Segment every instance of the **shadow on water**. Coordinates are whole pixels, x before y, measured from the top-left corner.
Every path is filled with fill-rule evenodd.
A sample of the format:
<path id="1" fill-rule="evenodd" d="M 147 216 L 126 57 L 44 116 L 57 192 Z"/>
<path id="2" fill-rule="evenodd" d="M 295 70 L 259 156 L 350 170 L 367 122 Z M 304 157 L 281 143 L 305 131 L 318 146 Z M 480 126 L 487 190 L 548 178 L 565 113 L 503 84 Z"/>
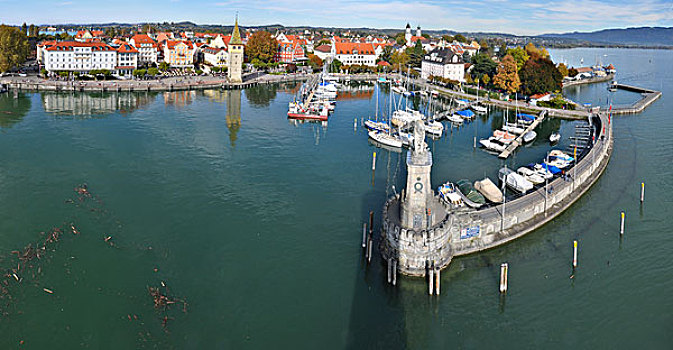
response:
<path id="1" fill-rule="evenodd" d="M 31 99 L 25 97 L 23 93 L 19 93 L 15 99 L 12 93 L 6 93 L 4 94 L 0 94 L 0 128 L 5 129 L 9 128 L 21 122 L 31 107 Z"/>
<path id="2" fill-rule="evenodd" d="M 347 349 L 373 348 L 403 348 L 407 342 L 404 324 L 404 312 L 399 299 L 399 277 L 397 287 L 389 286 L 386 279 L 386 267 L 381 259 L 381 255 L 378 248 L 380 243 L 380 222 L 381 218 L 380 209 L 384 195 L 380 190 L 373 189 L 363 195 L 361 216 L 364 222 L 369 221 L 369 210 L 374 211 L 373 245 L 371 263 L 367 264 L 365 256 L 365 249 L 360 249 L 360 271 L 357 275 L 351 308 L 347 339 Z M 377 177 L 377 183 L 383 180 Z"/>

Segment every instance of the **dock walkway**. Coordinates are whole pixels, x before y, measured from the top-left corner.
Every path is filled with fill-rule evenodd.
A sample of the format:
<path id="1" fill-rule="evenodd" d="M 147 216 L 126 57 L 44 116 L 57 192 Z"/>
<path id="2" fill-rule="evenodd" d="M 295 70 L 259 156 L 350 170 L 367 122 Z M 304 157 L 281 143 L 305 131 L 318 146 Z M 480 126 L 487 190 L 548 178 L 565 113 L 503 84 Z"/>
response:
<path id="1" fill-rule="evenodd" d="M 523 143 L 523 139 L 524 135 L 530 131 L 534 130 L 544 119 L 546 115 L 546 111 L 543 111 L 526 129 L 523 133 L 518 136 L 515 140 L 510 143 L 504 151 L 499 154 L 499 158 L 505 159 L 509 157 L 511 153 Z"/>

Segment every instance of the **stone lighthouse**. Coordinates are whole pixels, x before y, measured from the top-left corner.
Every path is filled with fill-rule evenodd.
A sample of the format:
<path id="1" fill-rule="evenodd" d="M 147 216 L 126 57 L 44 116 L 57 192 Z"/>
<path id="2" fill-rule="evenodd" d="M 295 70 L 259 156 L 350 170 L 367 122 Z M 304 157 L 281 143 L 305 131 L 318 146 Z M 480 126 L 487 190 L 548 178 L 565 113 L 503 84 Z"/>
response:
<path id="1" fill-rule="evenodd" d="M 242 83 L 242 68 L 244 52 L 244 46 L 242 42 L 238 25 L 238 19 L 236 16 L 235 26 L 228 47 L 228 52 L 229 56 L 228 63 L 228 77 L 230 82 L 235 83 Z"/>
<path id="2" fill-rule="evenodd" d="M 407 154 L 407 176 L 406 187 L 402 192 L 388 199 L 383 210 L 383 218 L 381 248 L 382 256 L 394 270 L 407 275 L 418 276 L 425 276 L 428 271 L 436 271 L 448 265 L 451 260 L 451 247 L 449 243 L 449 228 L 451 219 L 440 200 L 435 195 L 431 185 L 430 177 L 433 159 L 425 141 L 424 125 L 422 121 L 416 121 L 414 125 L 414 139 L 413 150 L 409 150 Z"/>
<path id="3" fill-rule="evenodd" d="M 425 137 L 424 125 L 422 121 L 417 121 L 414 126 L 414 148 L 407 153 L 407 171 L 406 194 L 402 200 L 401 209 L 401 226 L 416 230 L 421 230 L 427 228 L 430 220 L 428 213 L 428 201 L 432 200 L 434 193 L 431 186 L 430 179 L 430 173 L 432 165 L 432 155 L 424 141 Z"/>

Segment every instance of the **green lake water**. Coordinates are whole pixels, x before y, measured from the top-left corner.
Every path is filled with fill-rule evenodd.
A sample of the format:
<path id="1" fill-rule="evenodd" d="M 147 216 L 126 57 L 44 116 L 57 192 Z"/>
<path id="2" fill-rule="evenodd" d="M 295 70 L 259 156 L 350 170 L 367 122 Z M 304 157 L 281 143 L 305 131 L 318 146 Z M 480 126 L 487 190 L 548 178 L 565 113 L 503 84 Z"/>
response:
<path id="1" fill-rule="evenodd" d="M 344 93 L 327 125 L 291 123 L 285 116 L 296 85 L 263 86 L 241 91 L 93 94 L 14 93 L 0 95 L 0 267 L 9 273 L 0 305 L 0 348 L 175 348 L 179 349 L 350 348 L 668 348 L 673 341 L 673 232 L 669 217 L 673 200 L 673 124 L 671 110 L 673 51 L 602 49 L 551 50 L 552 58 L 578 67 L 580 60 L 615 64 L 620 82 L 661 90 L 664 96 L 640 115 L 614 117 L 615 148 L 609 166 L 598 182 L 570 209 L 540 229 L 498 249 L 454 259 L 442 275 L 442 296 L 429 298 L 424 279 L 402 277 L 395 288 L 386 283 L 385 267 L 376 254 L 369 267 L 364 264 L 360 245 L 362 224 L 373 209 L 377 227 L 385 198 L 405 186 L 405 154 L 374 148 L 361 127 L 354 128 L 354 119 L 374 115 L 374 90 Z M 472 146 L 473 138 L 485 137 L 501 124 L 502 111 L 497 110 L 433 141 L 428 139 L 434 158 L 432 182 L 435 187 L 448 180 L 494 178 L 503 161 Z M 577 121 L 546 120 L 539 128 L 536 143 L 520 149 L 506 164 L 513 167 L 540 160 L 550 148 L 546 140 L 551 132 L 561 131 L 564 149 Z M 81 232 L 74 236 L 69 230 L 38 259 L 16 271 L 20 284 L 11 275 L 18 261 L 13 251 L 44 240 L 43 232 L 72 224 Z M 609 95 L 606 83 L 567 89 L 566 95 L 579 102 L 605 106 Z M 157 311 L 147 290 L 164 282 L 171 297 L 186 300 L 186 312 L 177 303 L 165 311 Z M 498 294 L 499 263 L 510 263 L 508 295 Z M 620 91 L 610 97 L 614 105 L 631 104 L 639 95 Z M 579 268 L 572 274 L 572 240 L 579 240 Z M 93 196 L 80 198 L 72 189 L 85 182 Z M 626 211 L 626 234 L 619 238 L 619 211 Z M 646 182 L 646 203 L 639 204 L 640 182 Z M 372 152 L 377 151 L 376 173 L 371 175 Z"/>

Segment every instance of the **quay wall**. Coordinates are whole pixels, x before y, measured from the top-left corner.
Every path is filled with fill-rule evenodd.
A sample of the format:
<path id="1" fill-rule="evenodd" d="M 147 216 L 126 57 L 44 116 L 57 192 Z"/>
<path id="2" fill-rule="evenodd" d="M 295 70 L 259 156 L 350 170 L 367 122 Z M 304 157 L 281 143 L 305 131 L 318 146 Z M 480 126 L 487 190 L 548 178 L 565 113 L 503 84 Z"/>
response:
<path id="1" fill-rule="evenodd" d="M 573 178 L 568 180 L 557 178 L 548 184 L 548 188 L 553 190 L 545 196 L 545 190 L 544 185 L 533 192 L 505 204 L 503 213 L 503 204 L 483 210 L 460 213 L 456 213 L 449 240 L 454 256 L 469 254 L 498 246 L 508 242 L 534 230 L 545 224 L 560 214 L 576 201 L 595 183 L 606 168 L 611 155 L 613 146 L 612 125 L 608 123 L 606 115 L 601 115 L 600 120 L 606 131 L 603 135 L 601 125 L 596 127 L 598 136 L 594 145 L 585 157 L 566 173 Z M 461 236 L 461 231 L 469 228 L 480 233 L 472 237 Z"/>
<path id="2" fill-rule="evenodd" d="M 600 124 L 593 126 L 597 132 L 596 142 L 586 155 L 572 168 L 567 173 L 572 179 L 556 178 L 548 184 L 548 189 L 553 189 L 545 195 L 545 186 L 509 202 L 499 205 L 480 210 L 462 208 L 445 212 L 445 217 L 432 227 L 417 231 L 402 227 L 400 223 L 400 194 L 389 198 L 383 207 L 380 249 L 383 259 L 397 268 L 403 274 L 414 276 L 425 276 L 429 268 L 442 269 L 448 266 L 453 257 L 470 254 L 501 245 L 526 234 L 540 227 L 562 213 L 581 197 L 595 183 L 606 168 L 612 152 L 613 143 L 612 134 L 612 125 L 608 124 L 607 115 L 599 115 Z"/>
<path id="3" fill-rule="evenodd" d="M 570 81 L 563 83 L 563 88 L 579 85 L 588 84 L 598 83 L 612 80 L 616 74 L 612 73 L 601 77 L 594 77 L 586 79 L 583 79 L 575 81 Z"/>

